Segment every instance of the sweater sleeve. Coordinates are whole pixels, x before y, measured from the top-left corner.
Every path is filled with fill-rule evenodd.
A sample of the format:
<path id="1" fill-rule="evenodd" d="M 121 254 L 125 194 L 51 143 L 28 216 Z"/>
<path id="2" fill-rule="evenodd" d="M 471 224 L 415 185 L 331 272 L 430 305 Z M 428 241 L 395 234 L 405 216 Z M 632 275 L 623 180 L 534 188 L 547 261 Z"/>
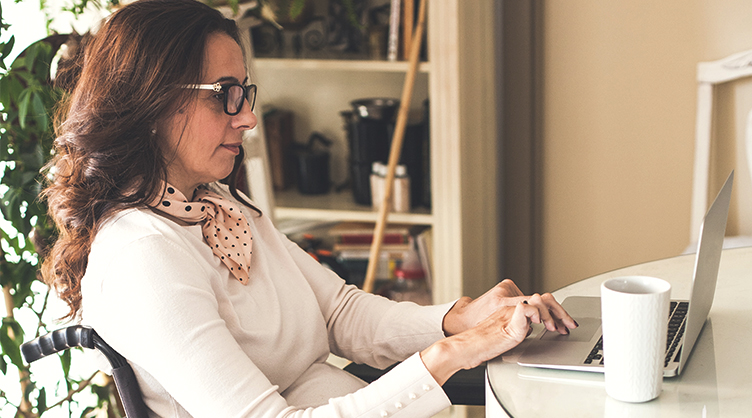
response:
<path id="1" fill-rule="evenodd" d="M 345 284 L 344 280 L 329 269 L 325 268 L 297 245 L 276 229 L 268 216 L 253 217 L 258 231 L 266 237 L 273 238 L 269 242 L 276 247 L 285 248 L 315 294 L 327 326 L 330 352 L 353 361 L 383 369 L 424 349 L 444 336 L 442 325 L 443 318 L 455 302 L 433 306 L 422 306 L 409 302 L 397 303 L 382 297 L 361 291 L 357 287 Z M 223 184 L 211 184 L 214 190 L 229 199 L 233 199 Z"/>
<path id="2" fill-rule="evenodd" d="M 385 368 L 422 350 L 445 336 L 442 327 L 443 318 L 454 303 L 431 306 L 421 306 L 411 302 L 395 302 L 380 296 L 364 292 L 352 285 L 348 285 L 332 271 L 322 266 L 294 243 L 283 237 L 289 251 L 310 284 L 319 302 L 328 329 L 330 350 L 335 354 L 358 363 L 363 363 L 379 368 Z"/>
<path id="3" fill-rule="evenodd" d="M 435 382 L 417 355 L 378 381 L 346 396 L 333 398 L 325 405 L 302 409 L 288 404 L 278 390 L 248 357 L 228 330 L 218 311 L 219 307 L 208 277 L 219 273 L 206 268 L 175 242 L 158 235 L 145 237 L 117 248 L 117 253 L 90 264 L 84 283 L 84 317 L 111 345 L 129 360 L 136 370 L 141 384 L 156 381 L 166 394 L 149 392 L 150 396 L 167 396 L 174 401 L 167 407 L 146 397 L 145 401 L 157 416 L 185 416 L 183 410 L 193 417 L 381 417 L 385 415 L 399 417 L 429 417 L 447 407 L 449 402 L 441 388 Z M 154 405 L 160 405 L 161 410 L 154 410 Z"/>

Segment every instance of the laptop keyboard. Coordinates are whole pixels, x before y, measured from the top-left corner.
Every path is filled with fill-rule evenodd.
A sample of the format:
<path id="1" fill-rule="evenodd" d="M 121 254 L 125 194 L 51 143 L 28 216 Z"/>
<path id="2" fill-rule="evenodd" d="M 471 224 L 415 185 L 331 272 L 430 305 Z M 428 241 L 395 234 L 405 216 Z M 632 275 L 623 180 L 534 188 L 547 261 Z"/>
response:
<path id="1" fill-rule="evenodd" d="M 680 302 L 672 301 L 670 307 L 667 341 L 667 347 L 664 367 L 670 364 L 672 357 L 676 363 L 679 361 L 681 349 L 680 343 L 681 343 L 685 328 L 685 320 L 688 309 L 688 302 Z M 584 364 L 604 365 L 603 348 L 603 337 L 601 336 L 585 360 Z"/>

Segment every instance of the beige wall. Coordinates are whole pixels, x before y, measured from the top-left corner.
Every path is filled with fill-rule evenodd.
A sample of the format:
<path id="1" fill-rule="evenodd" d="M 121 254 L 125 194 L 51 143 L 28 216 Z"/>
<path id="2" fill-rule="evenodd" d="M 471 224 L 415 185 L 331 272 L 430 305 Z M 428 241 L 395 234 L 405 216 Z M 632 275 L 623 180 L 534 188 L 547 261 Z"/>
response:
<path id="1" fill-rule="evenodd" d="M 696 62 L 717 60 L 752 47 L 752 2 L 740 0 L 630 0 L 549 0 L 541 2 L 541 51 L 542 213 L 542 290 L 552 290 L 585 277 L 630 264 L 680 254 L 689 242 L 689 225 L 696 103 Z M 742 82 L 717 89 L 714 155 L 712 165 L 711 190 L 714 194 L 730 169 L 737 167 L 737 181 L 728 233 L 752 232 L 752 195 L 746 163 L 734 157 L 736 149 L 743 154 L 742 136 L 747 111 L 752 107 L 752 82 Z"/>

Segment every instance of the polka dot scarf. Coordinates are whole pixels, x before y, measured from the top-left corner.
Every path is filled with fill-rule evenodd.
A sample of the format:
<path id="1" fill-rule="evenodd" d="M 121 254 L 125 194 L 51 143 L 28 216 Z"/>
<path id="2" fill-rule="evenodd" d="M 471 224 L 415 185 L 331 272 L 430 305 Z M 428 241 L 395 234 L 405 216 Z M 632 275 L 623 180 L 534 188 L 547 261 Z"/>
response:
<path id="1" fill-rule="evenodd" d="M 194 194 L 194 200 L 189 202 L 180 191 L 167 184 L 162 199 L 155 202 L 151 205 L 156 209 L 176 217 L 191 224 L 203 223 L 202 230 L 206 243 L 211 247 L 213 252 L 230 270 L 233 276 L 245 285 L 248 281 L 248 272 L 252 251 L 252 239 L 249 223 L 236 205 L 220 196 L 202 187 L 198 188 Z"/>

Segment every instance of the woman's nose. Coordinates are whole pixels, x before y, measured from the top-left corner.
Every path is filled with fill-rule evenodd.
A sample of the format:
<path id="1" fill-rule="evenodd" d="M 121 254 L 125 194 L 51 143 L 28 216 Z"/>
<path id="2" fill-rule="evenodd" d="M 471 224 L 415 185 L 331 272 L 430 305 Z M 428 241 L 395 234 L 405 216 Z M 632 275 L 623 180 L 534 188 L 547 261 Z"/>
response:
<path id="1" fill-rule="evenodd" d="M 253 129 L 257 124 L 257 118 L 251 109 L 250 103 L 245 98 L 245 103 L 240 111 L 237 115 L 233 116 L 232 123 L 232 127 L 236 129 L 247 130 Z"/>

